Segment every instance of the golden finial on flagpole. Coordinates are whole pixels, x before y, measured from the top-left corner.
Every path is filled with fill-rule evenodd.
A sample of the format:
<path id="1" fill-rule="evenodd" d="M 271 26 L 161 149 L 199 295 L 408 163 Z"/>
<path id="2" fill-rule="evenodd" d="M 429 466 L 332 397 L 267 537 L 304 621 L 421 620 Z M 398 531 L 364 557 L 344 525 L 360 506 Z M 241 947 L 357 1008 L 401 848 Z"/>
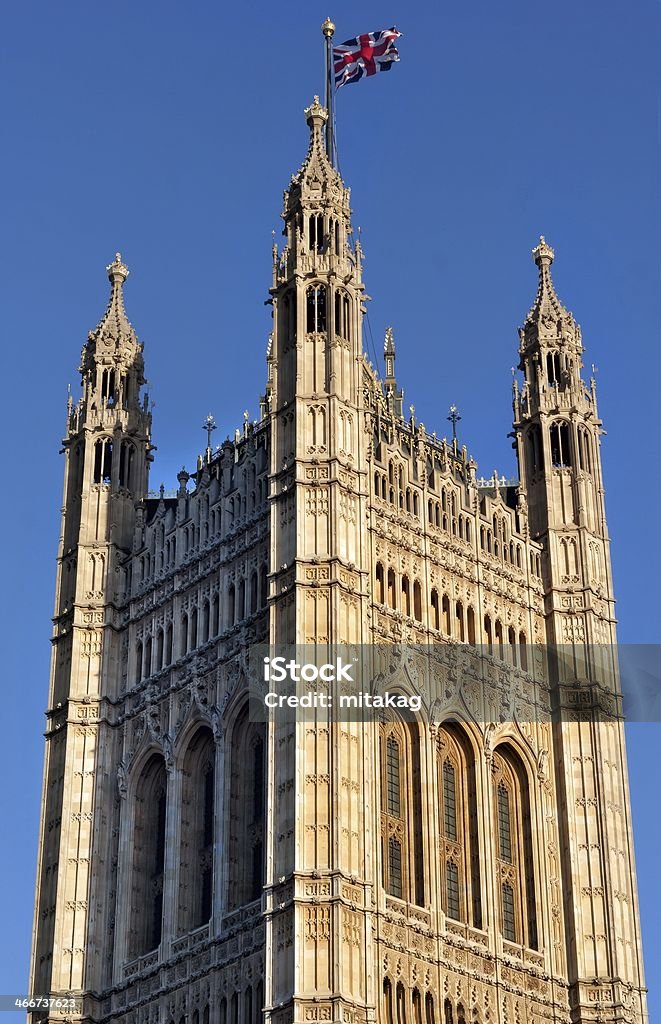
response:
<path id="1" fill-rule="evenodd" d="M 329 17 L 328 17 L 321 26 L 324 36 L 328 37 L 332 37 L 335 31 L 335 25 Z"/>

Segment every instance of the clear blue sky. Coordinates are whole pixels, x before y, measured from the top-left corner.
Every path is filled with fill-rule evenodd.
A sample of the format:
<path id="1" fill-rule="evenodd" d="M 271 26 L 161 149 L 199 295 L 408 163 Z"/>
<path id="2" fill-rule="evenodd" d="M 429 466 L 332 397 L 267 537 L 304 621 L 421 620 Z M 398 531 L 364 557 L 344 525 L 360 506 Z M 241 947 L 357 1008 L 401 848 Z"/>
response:
<path id="1" fill-rule="evenodd" d="M 256 416 L 268 333 L 271 230 L 279 227 L 282 191 L 304 156 L 307 134 L 301 110 L 322 87 L 322 19 L 331 12 L 340 38 L 397 23 L 402 61 L 390 73 L 342 90 L 338 98 L 338 143 L 342 173 L 352 188 L 355 225 L 362 226 L 373 341 L 380 354 L 385 326 L 395 328 L 398 376 L 428 429 L 444 434 L 449 403 L 461 408 L 460 435 L 484 472 L 512 473 L 510 386 L 519 326 L 535 294 L 536 274 L 529 252 L 542 232 L 556 249 L 555 280 L 559 293 L 583 326 L 588 362 L 597 363 L 600 408 L 608 433 L 603 450 L 621 642 L 658 642 L 659 379 L 661 100 L 661 4 L 656 0 L 578 0 L 403 4 L 362 2 L 217 5 L 143 1 L 37 3 L 7 5 L 0 44 L 3 242 L 0 258 L 0 293 L 4 340 L 4 581 L 5 666 L 0 785 L 5 836 L 0 851 L 0 993 L 25 990 L 32 912 L 52 603 L 63 469 L 57 450 L 64 426 L 67 383 L 77 388 L 79 350 L 108 300 L 105 267 L 119 248 L 132 271 L 125 293 L 129 314 L 143 342 L 155 409 L 153 487 L 173 487 L 181 463 L 190 467 L 204 443 L 201 421 L 212 410 L 220 426 L 217 442 L 240 422 L 245 407 Z M 658 759 L 661 727 L 651 724 L 630 726 L 630 765 L 651 1019 L 661 1015 Z"/>

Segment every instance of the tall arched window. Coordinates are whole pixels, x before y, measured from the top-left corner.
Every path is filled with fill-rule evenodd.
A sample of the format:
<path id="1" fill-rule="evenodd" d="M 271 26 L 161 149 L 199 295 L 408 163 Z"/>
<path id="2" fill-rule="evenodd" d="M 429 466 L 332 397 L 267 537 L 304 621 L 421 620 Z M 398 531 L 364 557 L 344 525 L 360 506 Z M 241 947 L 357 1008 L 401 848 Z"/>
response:
<path id="1" fill-rule="evenodd" d="M 311 252 L 322 253 L 324 250 L 324 239 L 323 214 L 311 214 L 308 221 L 309 229 L 308 235 L 309 249 Z"/>
<path id="2" fill-rule="evenodd" d="M 392 991 L 392 986 L 390 980 L 386 977 L 383 984 L 384 1017 L 385 1024 L 394 1024 L 393 1018 Z"/>
<path id="3" fill-rule="evenodd" d="M 525 632 L 521 631 L 519 634 L 519 662 L 520 666 L 524 671 L 528 671 L 528 652 Z"/>
<path id="4" fill-rule="evenodd" d="M 473 607 L 469 605 L 467 608 L 467 613 L 466 617 L 467 621 L 467 642 L 471 645 L 475 645 L 476 641 L 475 618 L 475 613 Z"/>
<path id="5" fill-rule="evenodd" d="M 501 931 L 505 940 L 536 948 L 538 943 L 528 780 L 521 758 L 508 745 L 501 745 L 493 753 L 492 776 L 495 828 L 494 833 L 497 890 L 499 898 Z"/>
<path id="6" fill-rule="evenodd" d="M 141 681 L 143 677 L 143 645 L 141 641 L 138 641 L 136 645 L 136 656 L 135 679 L 136 684 Z"/>
<path id="7" fill-rule="evenodd" d="M 422 596 L 421 585 L 419 581 L 415 579 L 413 587 L 413 611 L 414 617 L 418 622 L 422 621 Z"/>
<path id="8" fill-rule="evenodd" d="M 432 611 L 431 622 L 432 628 L 438 631 L 440 630 L 440 611 L 438 591 L 434 588 L 431 592 L 431 607 Z"/>
<path id="9" fill-rule="evenodd" d="M 387 582 L 388 604 L 391 609 L 396 609 L 396 597 L 395 574 L 394 570 L 390 568 L 387 575 Z"/>
<path id="10" fill-rule="evenodd" d="M 183 612 L 181 619 L 180 644 L 180 654 L 185 655 L 188 651 L 188 638 L 189 622 L 187 613 Z"/>
<path id="11" fill-rule="evenodd" d="M 182 934 L 205 924 L 211 917 L 212 903 L 214 825 L 215 749 L 212 731 L 204 726 L 194 735 L 184 756 L 181 822 L 182 847 L 180 857 L 180 882 L 178 912 L 178 933 Z"/>
<path id="12" fill-rule="evenodd" d="M 112 466 L 113 444 L 111 438 L 105 438 L 96 440 L 94 450 L 94 459 L 93 482 L 96 484 L 110 484 L 112 475 Z"/>
<path id="13" fill-rule="evenodd" d="M 122 441 L 120 447 L 119 472 L 119 486 L 130 490 L 132 486 L 132 468 L 135 450 L 132 444 L 127 441 Z"/>
<path id="14" fill-rule="evenodd" d="M 306 292 L 306 329 L 307 333 L 320 333 L 325 331 L 327 322 L 326 309 L 326 288 L 322 285 L 310 285 Z"/>
<path id="15" fill-rule="evenodd" d="M 441 876 L 441 900 L 443 909 L 448 917 L 469 923 L 478 928 L 482 926 L 480 865 L 477 829 L 477 810 L 474 755 L 471 746 L 462 730 L 451 723 L 446 723 L 439 729 L 437 743 L 438 786 L 440 801 L 440 824 L 442 837 Z"/>
<path id="16" fill-rule="evenodd" d="M 402 603 L 401 610 L 403 614 L 410 617 L 411 613 L 410 583 L 407 576 L 403 576 L 401 581 L 402 595 Z"/>
<path id="17" fill-rule="evenodd" d="M 405 990 L 402 983 L 398 982 L 396 989 L 396 1002 L 397 1024 L 407 1024 Z"/>
<path id="18" fill-rule="evenodd" d="M 173 654 L 173 626 L 171 621 L 167 623 L 165 644 L 164 665 L 166 666 L 172 664 Z"/>
<path id="19" fill-rule="evenodd" d="M 484 645 L 486 646 L 488 654 L 493 654 L 493 636 L 491 619 L 489 615 L 485 615 L 484 620 Z"/>
<path id="20" fill-rule="evenodd" d="M 558 352 L 549 352 L 547 355 L 547 375 L 549 385 L 558 384 L 560 381 L 560 356 Z"/>
<path id="21" fill-rule="evenodd" d="M 530 468 L 533 474 L 543 472 L 544 468 L 544 461 L 542 437 L 541 430 L 538 424 L 533 424 L 528 431 L 528 452 Z"/>
<path id="22" fill-rule="evenodd" d="M 376 566 L 376 601 L 381 604 L 385 604 L 385 589 L 384 568 L 380 561 Z"/>
<path id="23" fill-rule="evenodd" d="M 587 473 L 591 473 L 591 442 L 589 432 L 581 426 L 578 431 L 578 444 L 579 468 Z"/>
<path id="24" fill-rule="evenodd" d="M 455 636 L 462 644 L 465 640 L 464 617 L 463 609 L 463 605 L 461 601 L 457 601 L 455 607 Z"/>
<path id="25" fill-rule="evenodd" d="M 423 1024 L 422 1015 L 422 998 L 419 990 L 417 987 L 413 989 L 412 996 L 412 1008 L 413 1012 L 412 1017 L 412 1024 Z"/>
<path id="26" fill-rule="evenodd" d="M 559 421 L 551 425 L 550 430 L 550 439 L 551 461 L 554 468 L 566 468 L 570 467 L 572 463 L 571 458 L 569 425 L 565 422 Z"/>
<path id="27" fill-rule="evenodd" d="M 264 817 L 265 797 L 265 730 L 263 724 L 249 721 L 247 704 L 238 717 L 232 731 L 230 759 L 230 819 L 232 823 L 229 840 L 229 862 L 231 866 L 228 895 L 228 906 L 233 910 L 261 896 L 263 882 Z"/>
<path id="28" fill-rule="evenodd" d="M 451 636 L 451 626 L 450 603 L 448 596 L 444 595 L 442 599 L 442 616 L 443 630 L 447 636 Z"/>
<path id="29" fill-rule="evenodd" d="M 421 840 L 422 834 L 422 804 L 421 797 L 419 736 L 417 726 L 413 723 L 390 722 L 381 726 L 380 746 L 381 821 L 382 879 L 384 888 L 390 895 L 422 905 L 424 901 L 423 869 Z"/>
<path id="30" fill-rule="evenodd" d="M 131 921 L 128 942 L 129 957 L 134 958 L 152 951 L 160 945 L 162 933 L 167 787 L 167 775 L 163 756 L 155 753 L 149 759 L 143 769 L 137 784 L 135 796 L 132 878 Z"/>

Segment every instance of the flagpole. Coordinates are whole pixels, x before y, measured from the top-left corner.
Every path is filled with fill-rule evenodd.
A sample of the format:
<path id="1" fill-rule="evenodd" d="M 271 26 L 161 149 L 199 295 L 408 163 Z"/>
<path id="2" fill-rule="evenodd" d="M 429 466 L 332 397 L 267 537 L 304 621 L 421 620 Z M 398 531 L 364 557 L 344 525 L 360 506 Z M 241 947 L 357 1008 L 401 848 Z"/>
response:
<path id="1" fill-rule="evenodd" d="M 325 79 L 325 104 L 328 115 L 325 134 L 327 156 L 332 166 L 335 167 L 334 156 L 334 112 L 333 105 L 334 90 L 332 48 L 332 39 L 336 28 L 329 16 L 321 26 L 325 41 L 326 74 Z"/>

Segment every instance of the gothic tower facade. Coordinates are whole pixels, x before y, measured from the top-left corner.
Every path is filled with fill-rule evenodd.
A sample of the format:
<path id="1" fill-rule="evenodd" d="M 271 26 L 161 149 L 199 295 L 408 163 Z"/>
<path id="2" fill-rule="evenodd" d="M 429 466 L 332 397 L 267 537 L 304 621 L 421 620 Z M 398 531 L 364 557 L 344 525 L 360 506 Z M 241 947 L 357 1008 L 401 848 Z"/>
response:
<path id="1" fill-rule="evenodd" d="M 396 1024 L 578 1024 L 646 1021 L 625 755 L 614 650 L 615 626 L 595 390 L 581 381 L 581 331 L 557 298 L 549 273 L 553 253 L 543 240 L 534 253 L 539 272 L 538 295 L 520 333 L 522 385 L 514 384 L 514 434 L 520 478 L 483 480 L 465 448 L 431 434 L 403 409 L 393 330 L 386 332 L 384 381 L 362 353 L 364 294 L 361 245 L 353 240 L 349 195 L 323 144 L 327 113 L 316 99 L 307 111 L 309 153 L 284 195 L 284 248 L 274 247 L 270 301 L 274 315 L 260 415 L 179 475 L 176 491 L 148 491 L 152 423 L 143 385 L 142 348 L 124 313 L 122 290 L 128 273 L 119 256 L 108 269 L 112 287 L 108 311 L 82 352 L 83 395 L 68 419 L 32 966 L 32 992 L 80 998 L 74 1019 L 96 1024 Z M 269 648 L 365 649 L 392 692 L 424 694 L 424 715 L 343 716 L 323 705 L 312 715 L 259 717 L 249 651 Z"/>

